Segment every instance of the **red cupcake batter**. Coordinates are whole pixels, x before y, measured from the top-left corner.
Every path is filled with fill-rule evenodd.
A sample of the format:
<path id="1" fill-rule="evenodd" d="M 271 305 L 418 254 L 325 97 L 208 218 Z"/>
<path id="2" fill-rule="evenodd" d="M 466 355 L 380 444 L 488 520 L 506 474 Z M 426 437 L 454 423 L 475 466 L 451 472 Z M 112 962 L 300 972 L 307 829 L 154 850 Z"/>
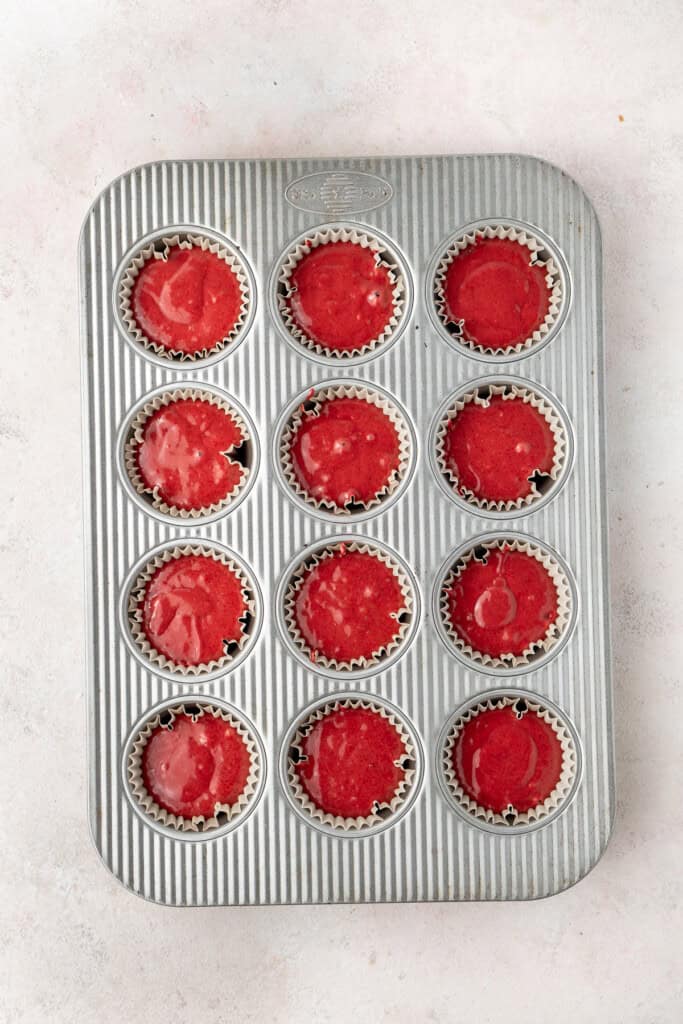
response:
<path id="1" fill-rule="evenodd" d="M 387 267 L 378 263 L 375 252 L 351 242 L 332 242 L 317 246 L 299 261 L 291 276 L 292 293 L 288 301 L 293 318 L 301 330 L 312 340 L 329 349 L 347 351 L 362 347 L 380 335 L 389 322 L 393 312 L 392 284 Z"/>
<path id="2" fill-rule="evenodd" d="M 458 781 L 467 794 L 482 807 L 501 813 L 511 806 L 520 813 L 542 804 L 557 786 L 562 772 L 563 753 L 557 734 L 549 724 L 534 711 L 528 711 L 519 719 L 511 705 L 481 712 L 464 726 L 453 747 L 453 767 Z"/>
<path id="3" fill-rule="evenodd" d="M 405 778 L 405 770 L 399 763 L 406 754 L 405 744 L 395 727 L 379 713 L 367 708 L 340 708 L 331 712 L 316 723 L 300 744 L 301 751 L 306 759 L 295 766 L 303 788 L 313 803 L 324 812 L 346 818 L 369 817 L 379 805 L 387 806 L 396 795 L 400 782 Z"/>
<path id="4" fill-rule="evenodd" d="M 478 238 L 473 245 L 467 247 L 454 258 L 447 271 L 444 284 L 445 303 L 449 319 L 456 323 L 464 320 L 463 335 L 465 340 L 493 349 L 507 348 L 526 341 L 543 322 L 549 309 L 550 293 L 545 279 L 546 273 L 544 266 L 530 265 L 531 253 L 527 247 L 513 240 Z"/>
<path id="5" fill-rule="evenodd" d="M 227 412 L 207 401 L 192 399 L 179 399 L 157 410 L 144 424 L 142 441 L 137 447 L 137 461 L 140 474 L 146 486 L 170 506 L 187 510 L 204 508 L 224 499 L 240 481 L 244 473 L 244 466 L 230 460 L 227 452 L 243 443 L 244 438 L 238 425 Z"/>
<path id="6" fill-rule="evenodd" d="M 175 716 L 172 728 L 159 726 L 153 731 L 142 752 L 142 771 L 145 788 L 159 806 L 172 814 L 188 819 L 197 816 L 209 818 L 214 815 L 217 804 L 231 806 L 235 804 L 243 792 L 250 772 L 251 762 L 250 755 L 244 740 L 232 725 L 221 718 L 206 713 L 195 720 L 184 714 Z"/>
<path id="7" fill-rule="evenodd" d="M 341 508 L 352 502 L 369 502 L 386 486 L 399 464 L 399 438 L 395 427 L 389 418 L 380 408 L 361 398 L 340 397 L 324 401 L 317 412 L 306 415 L 294 438 L 291 448 L 292 465 L 300 486 L 317 501 L 328 501 Z"/>
<path id="8" fill-rule="evenodd" d="M 238 319 L 242 303 L 241 291 L 235 272 L 217 255 L 197 247 L 186 249 L 175 246 L 170 248 L 166 259 L 148 259 L 134 281 L 131 298 L 131 307 L 137 325 L 148 338 L 165 349 L 194 354 L 213 347 L 233 330 Z"/>
<path id="9" fill-rule="evenodd" d="M 243 636 L 243 624 L 241 620 L 247 609 L 241 582 L 229 567 L 208 556 L 189 554 L 173 559 L 158 569 L 147 585 L 141 604 L 143 615 L 143 630 L 151 645 L 159 652 L 180 666 L 201 665 L 224 657 L 226 642 L 237 641 Z"/>
<path id="10" fill-rule="evenodd" d="M 548 474 L 552 468 L 555 450 L 554 436 L 546 417 L 528 402 L 520 398 L 494 395 L 485 406 L 469 401 L 447 425 L 444 452 L 447 466 L 457 478 L 459 491 L 469 491 L 479 498 L 494 501 L 513 501 L 533 493 L 530 478 L 536 472 Z"/>
<path id="11" fill-rule="evenodd" d="M 555 584 L 544 565 L 536 558 L 524 552 L 514 551 L 504 546 L 488 550 L 486 564 L 474 559 L 468 562 L 448 592 L 450 620 L 456 633 L 477 652 L 495 657 L 506 655 L 521 655 L 530 645 L 542 640 L 557 617 L 557 592 Z"/>
<path id="12" fill-rule="evenodd" d="M 361 658 L 371 658 L 396 638 L 399 632 L 398 614 L 405 608 L 405 600 L 395 573 L 382 561 L 372 554 L 346 550 L 342 547 L 306 572 L 295 602 L 295 618 L 300 632 L 312 651 L 338 663 Z"/>

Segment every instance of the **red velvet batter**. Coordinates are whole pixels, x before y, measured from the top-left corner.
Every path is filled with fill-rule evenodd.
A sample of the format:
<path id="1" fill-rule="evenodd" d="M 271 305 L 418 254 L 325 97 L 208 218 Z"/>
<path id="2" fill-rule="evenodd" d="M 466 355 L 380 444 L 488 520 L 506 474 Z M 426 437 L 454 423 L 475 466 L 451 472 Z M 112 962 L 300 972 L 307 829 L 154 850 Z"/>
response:
<path id="1" fill-rule="evenodd" d="M 448 592 L 450 620 L 457 634 L 477 652 L 496 657 L 506 654 L 521 655 L 528 646 L 544 638 L 550 626 L 557 619 L 557 592 L 554 582 L 544 565 L 536 558 L 524 552 L 512 551 L 505 545 L 488 551 L 486 565 L 474 559 L 469 561 Z"/>
<path id="2" fill-rule="evenodd" d="M 463 336 L 466 340 L 494 349 L 510 347 L 527 340 L 543 322 L 549 308 L 550 294 L 545 279 L 545 268 L 538 265 L 530 266 L 531 253 L 527 247 L 511 240 L 478 238 L 475 243 L 467 247 L 454 258 L 446 273 L 444 290 L 446 309 L 452 322 L 464 321 Z"/>
<path id="3" fill-rule="evenodd" d="M 291 276 L 291 283 L 294 290 L 288 301 L 294 320 L 307 337 L 329 349 L 347 351 L 361 347 L 379 336 L 390 320 L 393 308 L 392 285 L 387 269 L 383 264 L 378 265 L 375 252 L 351 242 L 332 242 L 317 246 L 299 261 Z"/>
<path id="4" fill-rule="evenodd" d="M 217 804 L 233 806 L 243 792 L 250 772 L 250 754 L 243 739 L 231 724 L 220 718 L 206 713 L 195 720 L 184 714 L 175 716 L 172 728 L 158 726 L 152 733 L 142 753 L 142 771 L 145 788 L 159 806 L 173 814 L 188 819 L 196 816 L 213 817 Z"/>
<path id="5" fill-rule="evenodd" d="M 207 556 L 189 554 L 173 559 L 158 569 L 147 585 L 142 603 L 144 633 L 153 647 L 175 663 L 182 665 L 198 665 L 222 658 L 225 653 L 225 643 L 239 640 L 244 632 L 241 618 L 247 609 L 240 580 L 229 567 Z"/>
<path id="6" fill-rule="evenodd" d="M 555 449 L 554 435 L 544 415 L 528 402 L 520 398 L 505 398 L 495 394 L 486 407 L 469 401 L 448 424 L 444 447 L 447 466 L 458 479 L 458 491 L 468 490 L 479 498 L 494 501 L 513 501 L 532 493 L 530 478 L 535 472 L 549 473 L 552 468 Z"/>
<path id="7" fill-rule="evenodd" d="M 560 741 L 551 726 L 535 712 L 529 711 L 519 719 L 511 706 L 482 711 L 465 725 L 454 745 L 452 762 L 458 781 L 467 794 L 481 806 L 501 814 L 510 805 L 521 813 L 543 803 L 556 787 L 561 776 L 563 756 Z"/>
<path id="8" fill-rule="evenodd" d="M 171 506 L 185 510 L 205 508 L 225 498 L 241 480 L 245 469 L 239 463 L 231 461 L 227 452 L 245 441 L 240 428 L 228 413 L 207 401 L 192 399 L 180 399 L 158 409 L 144 424 L 142 441 L 137 448 L 137 461 L 140 474 L 147 487 L 156 490 L 161 499 Z"/>
<path id="9" fill-rule="evenodd" d="M 242 302 L 240 286 L 235 273 L 218 255 L 197 247 L 182 249 L 177 246 L 171 247 L 166 259 L 148 259 L 135 280 L 131 297 L 131 305 L 137 325 L 148 338 L 166 349 L 191 354 L 213 347 L 233 330 L 238 318 Z"/>
<path id="10" fill-rule="evenodd" d="M 406 755 L 405 744 L 394 726 L 380 714 L 368 708 L 341 708 L 331 712 L 315 724 L 300 745 L 306 760 L 295 766 L 302 786 L 314 804 L 324 812 L 346 818 L 371 816 L 377 805 L 387 805 L 392 801 L 406 772 L 397 762 Z"/>
<path id="11" fill-rule="evenodd" d="M 397 431 L 390 419 L 380 408 L 361 398 L 338 397 L 325 401 L 316 413 L 307 413 L 292 443 L 291 454 L 294 471 L 301 488 L 318 501 L 327 500 L 342 508 L 350 502 L 369 502 L 384 488 L 399 465 L 399 441 Z"/>
<path id="12" fill-rule="evenodd" d="M 336 552 L 307 571 L 295 601 L 295 615 L 298 628 L 311 650 L 335 661 L 344 662 L 359 658 L 372 658 L 398 635 L 399 627 L 396 617 L 406 606 L 398 579 L 392 569 L 373 554 L 345 550 L 341 546 Z"/>

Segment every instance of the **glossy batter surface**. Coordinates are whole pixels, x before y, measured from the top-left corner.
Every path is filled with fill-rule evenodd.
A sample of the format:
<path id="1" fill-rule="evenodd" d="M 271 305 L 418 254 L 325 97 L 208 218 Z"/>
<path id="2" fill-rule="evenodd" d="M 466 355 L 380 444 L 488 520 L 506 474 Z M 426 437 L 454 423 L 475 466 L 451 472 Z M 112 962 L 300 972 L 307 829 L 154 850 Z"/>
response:
<path id="1" fill-rule="evenodd" d="M 543 803 L 556 787 L 561 776 L 563 757 L 560 741 L 554 729 L 534 711 L 528 711 L 519 718 L 512 706 L 483 711 L 465 724 L 453 747 L 453 767 L 457 778 L 465 792 L 481 806 L 500 813 L 511 805 L 520 813 Z"/>
<path id="2" fill-rule="evenodd" d="M 207 556 L 188 554 L 171 560 L 159 568 L 146 586 L 142 602 L 143 630 L 151 645 L 172 661 L 180 665 L 200 665 L 224 657 L 226 643 L 239 640 L 243 633 L 242 619 L 247 609 L 241 581 L 229 567 Z"/>
<path id="3" fill-rule="evenodd" d="M 557 616 L 557 592 L 555 584 L 546 567 L 532 555 L 504 547 L 488 549 L 485 564 L 473 558 L 465 566 L 448 591 L 449 614 L 451 623 L 456 633 L 477 652 L 497 657 L 508 654 L 520 655 L 532 644 L 543 639 Z"/>
<path id="4" fill-rule="evenodd" d="M 468 341 L 494 349 L 509 347 L 526 341 L 543 322 L 549 309 L 550 293 L 545 278 L 545 267 L 530 264 L 531 254 L 528 248 L 513 240 L 478 238 L 474 243 L 458 253 L 447 270 L 444 285 L 445 306 L 450 320 L 456 322 L 464 321 L 463 336 Z"/>
<path id="5" fill-rule="evenodd" d="M 291 445 L 292 466 L 298 483 L 315 501 L 327 501 L 341 508 L 352 502 L 369 502 L 386 486 L 399 467 L 399 438 L 394 424 L 382 409 L 362 398 L 340 397 L 323 401 L 317 411 L 306 415 L 298 429 Z"/>
<path id="6" fill-rule="evenodd" d="M 195 720 L 184 714 L 175 716 L 172 728 L 159 726 L 153 731 L 142 752 L 142 769 L 144 785 L 157 804 L 172 814 L 186 818 L 197 816 L 212 817 L 217 804 L 233 806 L 243 792 L 250 772 L 250 755 L 244 740 L 230 723 L 219 717 L 205 714 Z"/>
<path id="7" fill-rule="evenodd" d="M 186 510 L 201 509 L 219 502 L 232 492 L 244 475 L 244 467 L 229 457 L 229 451 L 243 443 L 244 438 L 238 425 L 225 410 L 207 401 L 192 399 L 180 399 L 158 409 L 144 424 L 142 441 L 138 444 L 136 454 L 139 472 L 145 484 L 170 506 Z"/>
<path id="8" fill-rule="evenodd" d="M 539 410 L 520 397 L 505 398 L 501 395 L 493 395 L 486 406 L 469 401 L 448 424 L 444 444 L 445 461 L 452 474 L 458 479 L 458 491 L 467 490 L 480 499 L 492 501 L 512 501 L 532 494 L 531 478 L 535 472 L 547 474 L 552 470 L 555 451 L 555 439 L 547 419 Z"/>
<path id="9" fill-rule="evenodd" d="M 391 568 L 373 554 L 347 550 L 341 547 L 308 570 L 296 595 L 294 613 L 299 630 L 314 656 L 320 654 L 333 661 L 344 662 L 375 656 L 399 635 L 397 617 L 405 608 L 405 601 L 398 578 Z"/>
<path id="10" fill-rule="evenodd" d="M 214 346 L 235 328 L 242 305 L 242 297 L 238 279 L 231 267 L 217 255 L 197 247 L 186 249 L 175 246 L 170 248 L 166 259 L 148 259 L 136 277 L 131 296 L 131 305 L 137 325 L 149 339 L 166 349 L 193 355 Z"/>
<path id="11" fill-rule="evenodd" d="M 297 325 L 310 339 L 329 349 L 348 351 L 361 347 L 378 337 L 389 323 L 393 309 L 393 286 L 386 266 L 378 262 L 374 251 L 352 242 L 330 242 L 314 248 L 298 262 L 291 276 L 292 293 L 288 300 L 291 313 Z"/>
<path id="12" fill-rule="evenodd" d="M 300 745 L 305 759 L 295 767 L 302 786 L 314 804 L 326 813 L 346 818 L 369 817 L 378 805 L 385 806 L 392 801 L 406 772 L 399 762 L 406 754 L 404 741 L 390 721 L 372 709 L 343 707 L 333 711 L 315 723 Z"/>

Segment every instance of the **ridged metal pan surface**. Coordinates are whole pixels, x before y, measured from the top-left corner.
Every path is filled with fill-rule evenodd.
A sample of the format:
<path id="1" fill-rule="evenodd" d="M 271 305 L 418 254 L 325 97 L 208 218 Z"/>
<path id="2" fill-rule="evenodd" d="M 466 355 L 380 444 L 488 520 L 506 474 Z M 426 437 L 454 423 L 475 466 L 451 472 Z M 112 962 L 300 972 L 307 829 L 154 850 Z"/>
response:
<path id="1" fill-rule="evenodd" d="M 594 211 L 583 191 L 559 169 L 531 157 L 480 155 L 365 159 L 159 162 L 131 170 L 103 190 L 86 217 L 80 242 L 85 467 L 89 814 L 93 840 L 105 864 L 126 887 L 150 900 L 177 906 L 532 899 L 562 891 L 586 874 L 598 860 L 609 838 L 614 806 L 603 425 L 602 242 Z M 570 721 L 580 748 L 581 774 L 569 805 L 542 827 L 501 834 L 468 821 L 450 805 L 438 775 L 438 740 L 453 712 L 480 693 L 518 689 L 545 698 Z M 474 668 L 448 651 L 434 622 L 433 588 L 448 554 L 479 534 L 528 535 L 561 555 L 576 584 L 575 626 L 556 656 L 528 671 L 502 678 Z M 147 668 L 128 648 L 120 624 L 121 589 L 133 566 L 155 547 L 175 539 L 179 544 L 212 541 L 231 549 L 251 568 L 262 595 L 262 620 L 257 641 L 235 669 L 206 682 L 178 683 Z M 417 580 L 419 616 L 414 640 L 384 671 L 338 678 L 305 665 L 281 640 L 275 598 L 282 574 L 299 553 L 322 538 L 343 535 L 375 539 L 399 555 Z M 434 416 L 446 398 L 470 381 L 498 374 L 536 383 L 556 399 L 572 427 L 573 467 L 552 499 L 511 519 L 479 514 L 450 499 L 437 481 L 428 447 Z M 258 434 L 260 460 L 254 484 L 234 512 L 206 524 L 172 523 L 146 512 L 121 483 L 117 438 L 127 414 L 149 391 L 186 382 L 207 382 L 234 397 L 247 412 Z M 418 793 L 395 825 L 349 839 L 310 826 L 283 791 L 280 746 L 305 707 L 335 693 L 376 695 L 401 711 L 423 752 Z M 259 803 L 237 828 L 191 841 L 150 826 L 132 805 L 125 784 L 124 755 L 135 724 L 158 704 L 194 695 L 225 701 L 253 724 L 263 745 L 265 773 Z M 415 469 L 406 489 L 380 513 L 356 523 L 319 518 L 286 494 L 274 466 L 274 435 L 284 411 L 306 388 L 340 378 L 379 385 L 408 413 L 416 441 Z M 550 239 L 562 257 L 572 302 L 555 335 L 537 350 L 497 365 L 448 343 L 435 326 L 427 279 L 440 248 L 460 227 L 484 220 L 528 223 Z M 125 341 L 116 314 L 115 281 L 125 255 L 144 236 L 179 224 L 225 235 L 253 271 L 256 303 L 252 322 L 236 349 L 207 366 L 165 365 Z M 382 234 L 405 263 L 413 288 L 403 330 L 394 343 L 359 363 L 321 362 L 286 342 L 274 317 L 272 276 L 279 257 L 296 238 L 320 225 L 342 222 Z"/>

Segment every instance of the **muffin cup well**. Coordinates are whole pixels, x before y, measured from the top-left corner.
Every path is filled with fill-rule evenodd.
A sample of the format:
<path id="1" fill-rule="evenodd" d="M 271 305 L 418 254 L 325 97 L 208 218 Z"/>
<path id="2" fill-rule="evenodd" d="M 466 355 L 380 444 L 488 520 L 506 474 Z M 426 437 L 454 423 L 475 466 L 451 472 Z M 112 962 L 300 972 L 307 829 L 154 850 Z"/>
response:
<path id="1" fill-rule="evenodd" d="M 547 492 L 559 479 L 565 470 L 569 457 L 569 440 L 567 428 L 554 406 L 540 391 L 522 381 L 506 380 L 499 382 L 492 380 L 473 385 L 471 389 L 459 393 L 438 422 L 434 439 L 435 445 L 436 466 L 451 492 L 469 505 L 482 511 L 508 513 L 525 510 L 537 505 Z M 493 396 L 501 396 L 505 399 L 518 398 L 532 406 L 542 414 L 551 429 L 555 441 L 553 463 L 547 474 L 540 474 L 548 483 L 540 489 L 535 474 L 531 479 L 531 488 L 529 494 L 510 501 L 491 500 L 478 497 L 469 489 L 458 485 L 458 478 L 447 464 L 445 450 L 449 425 L 470 402 L 487 408 Z"/>
<path id="2" fill-rule="evenodd" d="M 414 455 L 414 444 L 410 428 L 404 414 L 386 394 L 378 389 L 354 382 L 342 383 L 335 382 L 312 388 L 287 418 L 279 434 L 277 453 L 282 476 L 289 489 L 306 506 L 340 519 L 364 516 L 367 511 L 380 511 L 380 507 L 395 495 L 409 475 Z M 382 489 L 369 502 L 355 501 L 342 508 L 327 499 L 319 500 L 312 497 L 300 484 L 295 473 L 291 456 L 291 449 L 299 429 L 310 417 L 318 414 L 322 404 L 336 398 L 355 398 L 365 400 L 383 411 L 395 428 L 399 443 L 398 466 Z"/>
<path id="3" fill-rule="evenodd" d="M 439 766 L 443 783 L 449 796 L 458 809 L 475 822 L 499 827 L 502 831 L 540 824 L 555 814 L 567 801 L 575 787 L 579 771 L 579 757 L 577 744 L 572 733 L 559 714 L 542 700 L 524 692 L 505 694 L 490 694 L 470 703 L 452 720 L 440 745 Z M 518 718 L 528 713 L 536 713 L 550 725 L 557 737 L 562 749 L 562 769 L 556 786 L 543 802 L 521 813 L 511 805 L 501 813 L 480 805 L 466 793 L 459 781 L 453 765 L 453 750 L 463 727 L 482 712 L 503 707 L 514 707 Z"/>
<path id="4" fill-rule="evenodd" d="M 130 794 L 147 817 L 156 824 L 179 833 L 198 833 L 205 834 L 219 829 L 223 831 L 226 826 L 245 816 L 245 811 L 250 808 L 260 788 L 264 772 L 261 753 L 257 739 L 245 722 L 223 704 L 214 704 L 209 700 L 203 698 L 195 700 L 179 700 L 170 702 L 147 719 L 137 731 L 129 746 L 125 766 L 125 772 Z M 142 758 L 145 747 L 151 735 L 158 726 L 171 727 L 175 718 L 184 714 L 196 720 L 206 714 L 222 719 L 232 726 L 244 742 L 250 756 L 250 770 L 242 793 L 234 804 L 216 804 L 214 815 L 209 818 L 202 815 L 187 818 L 173 814 L 160 806 L 146 789 L 142 769 Z"/>
<path id="5" fill-rule="evenodd" d="M 462 659 L 476 667 L 485 669 L 518 670 L 533 666 L 554 652 L 569 633 L 573 622 L 574 615 L 572 586 L 564 568 L 547 549 L 527 538 L 510 535 L 477 538 L 461 553 L 456 556 L 440 583 L 438 604 L 442 628 L 449 644 Z M 466 566 L 474 559 L 482 560 L 488 551 L 499 549 L 503 546 L 512 551 L 522 552 L 538 560 L 546 569 L 554 583 L 557 597 L 557 616 L 544 637 L 528 646 L 521 655 L 507 654 L 496 656 L 477 651 L 457 634 L 450 620 L 448 592 Z"/>
<path id="6" fill-rule="evenodd" d="M 135 251 L 124 268 L 118 280 L 116 299 L 121 323 L 129 339 L 166 363 L 199 363 L 220 355 L 237 341 L 251 321 L 254 303 L 253 285 L 247 268 L 235 251 L 212 233 L 189 229 L 171 230 L 167 233 L 156 236 Z M 211 345 L 195 353 L 189 353 L 174 349 L 169 349 L 149 338 L 138 325 L 132 306 L 132 294 L 136 279 L 147 262 L 152 259 L 167 259 L 169 252 L 174 247 L 189 249 L 196 247 L 214 254 L 228 265 L 236 277 L 241 295 L 241 305 L 237 319 L 231 331 Z"/>
<path id="7" fill-rule="evenodd" d="M 303 817 L 310 819 L 312 824 L 325 826 L 341 834 L 353 835 L 382 826 L 388 826 L 402 812 L 417 786 L 417 765 L 419 753 L 401 718 L 382 702 L 366 697 L 348 697 L 332 698 L 319 704 L 299 722 L 284 752 L 286 781 L 291 798 Z M 363 708 L 377 713 L 391 723 L 403 741 L 405 752 L 397 763 L 404 769 L 404 777 L 400 780 L 394 796 L 388 804 L 376 806 L 368 817 L 345 818 L 324 811 L 313 802 L 301 784 L 296 767 L 304 757 L 301 745 L 306 735 L 315 724 L 333 712 L 343 708 Z"/>
<path id="8" fill-rule="evenodd" d="M 518 225 L 503 221 L 492 221 L 470 226 L 453 239 L 437 261 L 433 279 L 433 293 L 432 298 L 438 322 L 443 330 L 456 342 L 466 350 L 487 356 L 504 358 L 516 354 L 521 354 L 542 342 L 558 323 L 566 300 L 563 276 L 547 243 L 529 226 Z M 497 347 L 480 344 L 463 336 L 463 322 L 453 322 L 448 311 L 444 292 L 447 273 L 452 263 L 462 251 L 482 238 L 489 239 L 497 238 L 513 241 L 528 249 L 530 265 L 542 265 L 545 270 L 545 279 L 549 292 L 549 308 L 542 323 L 529 337 L 518 343 Z"/>
<path id="9" fill-rule="evenodd" d="M 169 389 L 151 396 L 138 411 L 130 422 L 123 450 L 123 465 L 133 490 L 153 508 L 164 515 L 181 520 L 203 519 L 227 511 L 246 490 L 250 482 L 253 438 L 243 417 L 235 407 L 214 391 L 196 387 L 179 387 Z M 206 402 L 224 411 L 236 424 L 242 435 L 242 441 L 223 453 L 230 457 L 236 452 L 240 452 L 239 462 L 243 471 L 241 478 L 229 494 L 219 501 L 199 508 L 186 509 L 167 504 L 156 489 L 147 485 L 140 474 L 137 458 L 138 446 L 143 442 L 145 425 L 152 415 L 160 409 L 180 400 L 192 400 Z"/>
<path id="10" fill-rule="evenodd" d="M 200 544 L 185 544 L 158 549 L 136 574 L 125 599 L 125 605 L 130 639 L 135 653 L 153 670 L 174 677 L 179 681 L 192 681 L 198 678 L 218 675 L 228 670 L 242 655 L 258 631 L 256 595 L 254 587 L 240 565 L 232 559 L 227 551 L 212 545 Z M 141 605 L 144 599 L 147 586 L 157 570 L 177 558 L 188 555 L 204 556 L 219 562 L 231 570 L 240 582 L 246 609 L 241 618 L 243 626 L 240 637 L 230 642 L 229 647 L 222 658 L 197 665 L 183 665 L 173 661 L 155 649 L 145 635 Z"/>
<path id="11" fill-rule="evenodd" d="M 387 551 L 372 542 L 365 543 L 352 539 L 342 539 L 320 545 L 305 555 L 290 574 L 285 586 L 283 598 L 283 620 L 288 636 L 300 658 L 308 663 L 310 667 L 340 674 L 379 669 L 403 647 L 414 625 L 416 616 L 415 599 L 411 581 L 400 562 Z M 343 662 L 328 658 L 310 648 L 300 631 L 296 619 L 296 598 L 308 571 L 335 554 L 342 546 L 344 550 L 372 555 L 384 563 L 391 570 L 398 580 L 404 600 L 404 606 L 396 617 L 397 630 L 392 640 L 370 657 L 362 657 Z"/>
<path id="12" fill-rule="evenodd" d="M 282 257 L 276 271 L 275 284 L 275 307 L 286 335 L 304 349 L 322 358 L 344 362 L 374 353 L 393 339 L 399 331 L 406 314 L 407 284 L 402 266 L 390 249 L 378 236 L 351 226 L 339 226 L 315 229 L 298 240 Z M 392 287 L 393 308 L 391 317 L 380 334 L 363 345 L 351 350 L 342 350 L 329 347 L 310 338 L 294 319 L 289 304 L 289 299 L 296 289 L 290 280 L 297 264 L 315 248 L 334 242 L 349 242 L 374 252 L 377 264 L 385 267 Z"/>

